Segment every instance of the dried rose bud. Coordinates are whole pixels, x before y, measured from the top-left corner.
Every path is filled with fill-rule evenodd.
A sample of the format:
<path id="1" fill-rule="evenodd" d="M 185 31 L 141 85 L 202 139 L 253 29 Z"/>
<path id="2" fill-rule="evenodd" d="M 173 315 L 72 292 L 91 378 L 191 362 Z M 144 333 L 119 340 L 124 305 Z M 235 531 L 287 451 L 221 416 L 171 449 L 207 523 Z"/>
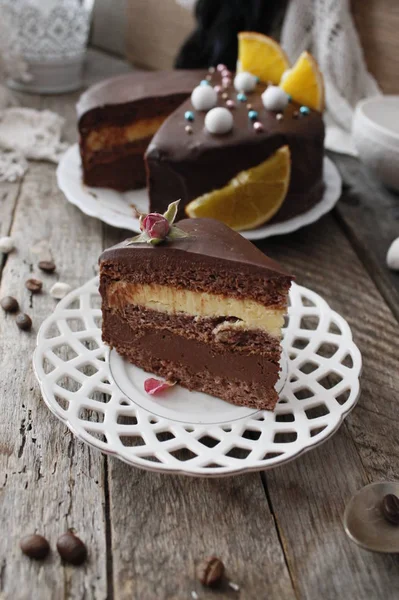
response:
<path id="1" fill-rule="evenodd" d="M 141 226 L 141 230 L 145 232 L 150 238 L 164 239 L 168 234 L 170 229 L 170 225 L 167 219 L 162 215 L 158 213 L 151 213 L 142 219 Z"/>

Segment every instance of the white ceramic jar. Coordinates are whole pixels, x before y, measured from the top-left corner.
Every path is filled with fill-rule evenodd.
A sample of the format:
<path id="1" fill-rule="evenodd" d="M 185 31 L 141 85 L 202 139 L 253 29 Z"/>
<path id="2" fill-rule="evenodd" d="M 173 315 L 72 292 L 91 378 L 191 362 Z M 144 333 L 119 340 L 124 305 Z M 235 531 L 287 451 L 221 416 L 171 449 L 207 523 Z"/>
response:
<path id="1" fill-rule="evenodd" d="M 361 101 L 356 107 L 353 124 L 353 140 L 363 163 L 370 168 L 379 179 L 387 186 L 399 191 L 399 96 L 378 96 Z"/>

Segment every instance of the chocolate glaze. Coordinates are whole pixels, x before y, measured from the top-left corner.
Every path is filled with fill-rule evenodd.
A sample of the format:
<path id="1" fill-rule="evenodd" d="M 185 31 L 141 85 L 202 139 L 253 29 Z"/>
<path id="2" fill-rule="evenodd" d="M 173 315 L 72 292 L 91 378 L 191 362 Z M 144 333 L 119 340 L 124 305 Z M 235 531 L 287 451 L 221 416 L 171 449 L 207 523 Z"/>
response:
<path id="1" fill-rule="evenodd" d="M 159 71 L 155 72 L 139 71 L 107 79 L 89 88 L 80 98 L 76 106 L 79 122 L 79 129 L 86 126 L 95 127 L 102 123 L 120 124 L 131 122 L 136 118 L 157 114 L 169 97 L 175 95 L 181 95 L 181 102 L 190 95 L 192 90 L 204 76 L 205 70 L 175 70 L 173 71 Z"/>
<path id="2" fill-rule="evenodd" d="M 226 91 L 237 105 L 232 111 L 234 122 L 232 131 L 224 135 L 211 135 L 204 126 L 205 111 L 195 111 L 189 99 L 178 108 L 165 122 L 154 136 L 146 152 L 146 157 L 151 211 L 162 211 L 174 198 L 181 198 L 179 218 L 183 217 L 185 204 L 203 194 L 222 187 L 239 172 L 258 165 L 283 145 L 290 145 L 292 165 L 290 185 L 284 205 L 291 207 L 290 216 L 302 212 L 318 201 L 322 194 L 324 127 L 321 115 L 313 110 L 309 115 L 294 117 L 299 108 L 298 104 L 291 102 L 285 110 L 283 120 L 276 120 L 276 112 L 265 110 L 260 96 L 267 86 L 259 83 L 256 90 L 247 96 L 247 101 L 242 103 L 236 100 L 237 94 L 232 84 Z M 258 113 L 258 120 L 264 125 L 264 132 L 257 134 L 248 116 L 248 102 Z M 195 120 L 190 124 L 193 131 L 191 135 L 186 133 L 184 114 L 188 109 L 195 113 Z M 226 100 L 219 95 L 218 106 L 226 106 Z M 220 84 L 220 75 L 215 72 L 213 84 Z"/>

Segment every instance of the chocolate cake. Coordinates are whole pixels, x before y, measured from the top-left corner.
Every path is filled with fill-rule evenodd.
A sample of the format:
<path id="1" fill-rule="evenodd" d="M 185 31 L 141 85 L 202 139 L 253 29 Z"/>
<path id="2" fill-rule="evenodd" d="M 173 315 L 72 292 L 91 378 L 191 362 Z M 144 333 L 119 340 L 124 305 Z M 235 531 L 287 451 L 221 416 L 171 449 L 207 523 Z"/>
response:
<path id="1" fill-rule="evenodd" d="M 231 111 L 234 121 L 231 131 L 223 135 L 212 135 L 204 125 L 207 112 L 194 110 L 191 99 L 187 99 L 165 122 L 154 136 L 146 152 L 150 206 L 151 211 L 163 212 L 169 203 L 177 198 L 181 198 L 179 218 L 185 217 L 184 207 L 192 200 L 212 190 L 221 188 L 240 172 L 245 171 L 263 162 L 282 146 L 288 145 L 291 153 L 291 176 L 288 191 L 282 206 L 271 222 L 284 221 L 308 210 L 320 200 L 323 194 L 324 124 L 320 113 L 313 111 L 303 115 L 300 111 L 300 105 L 291 101 L 282 113 L 264 109 L 261 97 L 267 86 L 259 82 L 252 94 L 247 94 L 246 101 L 239 101 L 232 81 L 218 97 L 217 106 L 224 107 L 229 97 L 235 104 Z M 262 132 L 256 132 L 248 115 L 248 102 L 251 110 L 256 111 L 258 121 L 262 126 Z M 194 113 L 194 119 L 190 123 L 191 133 L 185 131 L 187 110 Z M 221 74 L 214 71 L 210 84 L 218 86 L 221 82 Z"/>
<path id="2" fill-rule="evenodd" d="M 144 154 L 153 135 L 169 115 L 188 98 L 194 87 L 204 74 L 200 71 L 183 71 L 151 72 L 140 71 L 108 79 L 89 88 L 81 97 L 77 105 L 78 123 L 83 172 L 83 180 L 86 185 L 98 187 L 107 187 L 121 191 L 143 187 L 146 185 Z"/>
<path id="3" fill-rule="evenodd" d="M 280 340 L 291 276 L 249 242 L 220 222 L 212 219 L 191 219 L 181 221 L 176 225 L 188 236 L 181 239 L 168 239 L 156 246 L 146 243 L 133 243 L 128 240 L 105 251 L 100 258 L 100 288 L 103 316 L 102 333 L 104 341 L 129 361 L 148 372 L 178 383 L 190 390 L 202 391 L 234 404 L 272 410 L 279 399 L 275 387 L 279 374 Z"/>

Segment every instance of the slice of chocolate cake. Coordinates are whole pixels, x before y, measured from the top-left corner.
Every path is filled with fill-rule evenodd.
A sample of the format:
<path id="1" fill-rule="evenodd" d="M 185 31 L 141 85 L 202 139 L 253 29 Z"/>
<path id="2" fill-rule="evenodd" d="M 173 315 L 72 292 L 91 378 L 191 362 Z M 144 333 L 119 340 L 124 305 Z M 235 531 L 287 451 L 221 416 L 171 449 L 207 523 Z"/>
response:
<path id="1" fill-rule="evenodd" d="M 148 72 L 139 71 L 105 80 L 89 88 L 80 98 L 77 107 L 83 174 L 83 180 L 86 185 L 100 187 L 108 187 L 121 191 L 143 187 L 146 183 L 146 175 L 143 155 L 153 135 L 165 120 L 190 94 L 197 81 L 205 74 L 201 71 L 181 71 Z"/>
<path id="2" fill-rule="evenodd" d="M 191 219 L 178 222 L 180 233 L 188 236 L 176 239 L 167 238 L 158 245 L 126 241 L 105 251 L 100 258 L 100 290 L 102 298 L 103 323 L 102 330 L 103 340 L 129 361 L 148 372 L 178 383 L 187 389 L 201 391 L 235 404 L 262 409 L 273 409 L 278 399 L 275 386 L 279 376 L 280 341 L 291 277 L 253 245 L 219 221 L 208 219 Z"/>

